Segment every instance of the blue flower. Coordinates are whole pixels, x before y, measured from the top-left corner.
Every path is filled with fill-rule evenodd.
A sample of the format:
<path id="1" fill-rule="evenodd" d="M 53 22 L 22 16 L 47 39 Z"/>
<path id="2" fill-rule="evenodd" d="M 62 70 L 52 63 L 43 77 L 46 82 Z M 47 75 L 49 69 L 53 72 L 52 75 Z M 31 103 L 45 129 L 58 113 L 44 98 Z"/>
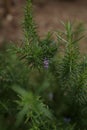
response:
<path id="1" fill-rule="evenodd" d="M 68 117 L 64 117 L 64 121 L 65 123 L 69 123 L 71 120 L 72 119 Z"/>

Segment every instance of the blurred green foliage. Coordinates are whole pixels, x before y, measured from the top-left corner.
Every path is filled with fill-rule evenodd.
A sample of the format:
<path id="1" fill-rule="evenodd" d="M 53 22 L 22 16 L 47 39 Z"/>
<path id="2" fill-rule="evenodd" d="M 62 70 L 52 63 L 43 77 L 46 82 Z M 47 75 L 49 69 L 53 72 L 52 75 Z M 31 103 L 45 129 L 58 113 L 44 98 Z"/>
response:
<path id="1" fill-rule="evenodd" d="M 87 69 L 87 58 L 81 56 L 79 51 L 78 44 L 79 40 L 83 37 L 83 27 L 81 23 L 77 26 L 73 26 L 69 21 L 65 24 L 63 23 L 65 30 L 56 32 L 57 38 L 56 42 L 52 37 L 52 33 L 48 33 L 44 39 L 40 39 L 37 33 L 32 14 L 32 7 L 31 0 L 27 0 L 25 11 L 25 17 L 23 25 L 24 29 L 24 34 L 25 38 L 21 46 L 11 45 L 4 48 L 0 51 L 0 129 L 5 130 L 64 130 L 86 130 L 87 128 Z M 63 51 L 61 51 L 61 45 L 63 45 Z"/>

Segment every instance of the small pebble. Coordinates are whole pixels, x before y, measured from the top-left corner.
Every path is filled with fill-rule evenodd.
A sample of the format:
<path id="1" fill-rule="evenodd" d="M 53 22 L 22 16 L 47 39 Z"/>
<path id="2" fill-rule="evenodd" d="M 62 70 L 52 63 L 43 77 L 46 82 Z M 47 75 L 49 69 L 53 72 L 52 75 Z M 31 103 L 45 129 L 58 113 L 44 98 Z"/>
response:
<path id="1" fill-rule="evenodd" d="M 10 14 L 8 14 L 6 18 L 7 21 L 10 22 L 13 20 L 13 16 Z"/>

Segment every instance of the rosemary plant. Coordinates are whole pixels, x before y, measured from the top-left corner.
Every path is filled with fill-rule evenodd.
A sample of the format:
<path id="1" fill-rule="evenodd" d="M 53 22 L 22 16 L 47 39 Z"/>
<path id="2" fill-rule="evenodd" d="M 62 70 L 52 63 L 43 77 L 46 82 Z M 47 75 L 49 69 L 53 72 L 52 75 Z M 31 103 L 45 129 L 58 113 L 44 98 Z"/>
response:
<path id="1" fill-rule="evenodd" d="M 48 32 L 46 38 L 42 39 L 38 36 L 35 23 L 34 24 L 32 4 L 31 0 L 26 0 L 25 16 L 23 24 L 24 36 L 24 40 L 22 45 L 13 47 L 9 46 L 6 48 L 0 51 L 0 129 L 3 130 L 62 130 L 87 130 L 87 58 L 81 55 L 80 53 L 78 44 L 80 39 L 83 38 L 83 28 L 81 23 L 77 26 L 72 26 L 71 22 L 63 23 L 65 30 L 56 32 L 57 40 L 52 39 L 52 33 Z M 65 51 L 60 51 L 63 49 Z"/>

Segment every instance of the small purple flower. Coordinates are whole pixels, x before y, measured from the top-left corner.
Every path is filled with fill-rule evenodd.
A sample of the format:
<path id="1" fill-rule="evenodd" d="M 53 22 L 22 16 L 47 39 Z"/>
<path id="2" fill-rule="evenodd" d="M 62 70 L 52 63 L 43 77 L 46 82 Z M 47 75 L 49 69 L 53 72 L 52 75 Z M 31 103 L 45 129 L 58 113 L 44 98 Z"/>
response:
<path id="1" fill-rule="evenodd" d="M 71 120 L 72 119 L 68 117 L 64 117 L 64 122 L 69 123 Z"/>
<path id="2" fill-rule="evenodd" d="M 45 57 L 43 64 L 44 62 L 44 68 L 48 69 L 49 65 L 49 60 L 46 58 Z"/>

